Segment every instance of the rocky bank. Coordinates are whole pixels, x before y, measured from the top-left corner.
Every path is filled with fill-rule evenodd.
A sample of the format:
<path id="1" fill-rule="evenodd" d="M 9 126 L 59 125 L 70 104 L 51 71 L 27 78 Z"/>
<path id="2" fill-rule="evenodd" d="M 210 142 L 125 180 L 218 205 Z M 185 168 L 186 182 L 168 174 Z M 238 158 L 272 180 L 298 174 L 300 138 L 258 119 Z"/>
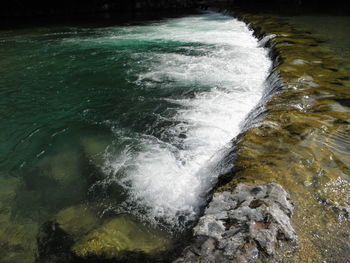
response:
<path id="1" fill-rule="evenodd" d="M 288 195 L 284 189 L 279 185 L 271 183 L 259 186 L 251 186 L 244 184 L 238 184 L 232 192 L 227 191 L 215 193 L 212 200 L 194 229 L 194 242 L 185 249 L 181 257 L 173 263 L 208 262 L 239 262 L 243 263 L 248 262 L 275 262 L 276 253 L 275 248 L 285 241 L 296 242 L 296 235 L 290 221 L 293 209 L 293 205 L 289 199 Z"/>

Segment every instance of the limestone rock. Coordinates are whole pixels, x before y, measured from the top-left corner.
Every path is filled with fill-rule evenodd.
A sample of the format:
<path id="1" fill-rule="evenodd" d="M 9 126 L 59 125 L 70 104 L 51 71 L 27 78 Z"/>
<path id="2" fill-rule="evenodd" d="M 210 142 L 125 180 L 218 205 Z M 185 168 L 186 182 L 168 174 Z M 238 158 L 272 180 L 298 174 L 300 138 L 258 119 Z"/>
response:
<path id="1" fill-rule="evenodd" d="M 289 200 L 287 192 L 278 184 L 272 183 L 256 187 L 243 184 L 237 185 L 233 192 L 217 192 L 194 229 L 195 242 L 185 249 L 181 257 L 175 261 L 176 263 L 193 262 L 257 262 L 257 260 L 268 260 L 265 262 L 272 262 L 275 255 L 275 248 L 278 243 L 284 241 L 296 241 L 296 235 L 290 221 L 293 210 L 293 205 Z"/>

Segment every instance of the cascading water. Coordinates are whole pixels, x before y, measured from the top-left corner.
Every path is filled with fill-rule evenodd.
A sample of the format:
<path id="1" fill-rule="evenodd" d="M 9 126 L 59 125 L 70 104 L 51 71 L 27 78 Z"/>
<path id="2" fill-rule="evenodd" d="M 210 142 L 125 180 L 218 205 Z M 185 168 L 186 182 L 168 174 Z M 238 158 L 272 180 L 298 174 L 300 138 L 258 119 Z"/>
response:
<path id="1" fill-rule="evenodd" d="M 62 220 L 70 226 L 61 231 L 77 240 L 88 240 L 81 234 L 94 233 L 94 228 L 103 227 L 96 232 L 111 235 L 118 223 L 127 229 L 127 217 L 114 219 L 124 212 L 174 232 L 182 232 L 197 217 L 220 173 L 224 173 L 231 166 L 221 161 L 232 146 L 229 142 L 240 132 L 240 124 L 261 98 L 271 63 L 265 50 L 244 23 L 230 17 L 214 13 L 205 13 L 183 17 L 123 26 L 101 27 L 46 27 L 0 32 L 0 115 L 0 137 L 2 149 L 0 153 L 0 219 L 5 232 L 0 232 L 0 242 L 5 249 L 0 249 L 0 261 L 14 260 L 20 262 L 34 262 L 38 248 L 37 236 L 39 231 L 56 231 L 52 228 L 40 228 L 51 220 Z M 134 222 L 130 226 L 138 233 L 145 232 L 141 240 L 149 240 L 148 234 Z M 83 244 L 79 245 L 81 257 L 86 251 L 90 253 Z M 103 231 L 105 225 L 113 227 L 113 231 Z M 41 241 L 40 246 L 54 244 Z M 57 251 L 44 247 L 41 251 Z M 108 237 L 106 243 L 118 237 Z M 68 247 L 68 255 L 75 248 Z M 78 217 L 79 228 L 74 225 Z M 77 237 L 75 229 L 80 229 Z M 45 234 L 40 237 L 55 236 Z"/>
<path id="2" fill-rule="evenodd" d="M 140 209 L 148 220 L 162 219 L 174 227 L 195 219 L 208 191 L 214 185 L 218 172 L 215 166 L 216 162 L 222 158 L 226 148 L 230 148 L 229 142 L 239 133 L 240 124 L 249 111 L 255 106 L 262 95 L 265 80 L 271 65 L 265 49 L 261 48 L 245 24 L 229 17 L 210 13 L 204 15 L 168 20 L 146 26 L 121 28 L 119 32 L 109 32 L 101 38 L 84 40 L 89 43 L 107 42 L 117 46 L 125 42 L 134 43 L 144 46 L 145 50 L 130 55 L 135 64 L 141 64 L 140 69 L 131 69 L 126 75 L 138 89 L 147 91 L 147 96 L 137 97 L 138 101 L 149 101 L 150 105 L 149 110 L 154 120 L 146 124 L 142 131 L 132 132 L 114 127 L 119 147 L 121 142 L 124 146 L 118 155 L 114 150 L 107 152 L 104 170 L 108 177 L 96 184 L 117 184 L 128 191 L 128 197 L 117 210 L 139 214 Z M 135 106 L 131 103 L 128 110 L 133 110 Z"/>

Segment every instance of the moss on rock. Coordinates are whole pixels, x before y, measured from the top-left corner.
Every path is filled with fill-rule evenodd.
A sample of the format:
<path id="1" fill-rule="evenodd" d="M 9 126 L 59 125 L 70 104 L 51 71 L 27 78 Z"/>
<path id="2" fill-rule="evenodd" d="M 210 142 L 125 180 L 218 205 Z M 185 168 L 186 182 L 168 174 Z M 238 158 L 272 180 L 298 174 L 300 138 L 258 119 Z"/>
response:
<path id="1" fill-rule="evenodd" d="M 104 160 L 103 155 L 104 157 L 104 153 L 111 141 L 111 139 L 106 136 L 98 136 L 100 137 L 92 136 L 86 136 L 81 139 L 81 145 L 85 154 L 91 163 L 92 162 L 95 166 L 99 167 L 103 164 Z"/>
<path id="2" fill-rule="evenodd" d="M 15 263 L 20 262 L 27 263 L 31 263 L 35 261 L 36 245 L 36 233 L 38 225 L 30 219 L 16 218 L 16 212 L 14 211 L 14 207 L 16 200 L 18 190 L 22 182 L 17 178 L 5 175 L 0 175 L 0 262 L 7 263 Z"/>
<path id="3" fill-rule="evenodd" d="M 273 85 L 270 90 L 279 90 L 265 101 L 263 112 L 253 113 L 261 119 L 253 120 L 254 126 L 245 130 L 236 140 L 235 172 L 231 181 L 220 186 L 218 191 L 232 191 L 238 183 L 255 184 L 274 182 L 282 185 L 290 194 L 296 205 L 293 221 L 299 240 L 298 249 L 290 256 L 291 251 L 280 251 L 285 262 L 321 262 L 325 260 L 343 262 L 348 248 L 348 241 L 345 237 L 350 233 L 350 228 L 346 221 L 348 212 L 349 202 L 348 198 L 350 169 L 350 148 L 347 142 L 349 129 L 350 109 L 346 103 L 342 104 L 338 102 L 350 96 L 350 87 L 346 77 L 350 74 L 344 68 L 345 61 L 331 53 L 329 49 L 321 45 L 321 41 L 310 34 L 296 29 L 282 20 L 273 17 L 254 15 L 243 15 L 242 19 L 251 25 L 258 37 L 270 36 L 265 44 L 271 48 L 271 55 L 275 60 L 274 67 L 268 81 Z M 277 75 L 282 81 L 276 81 Z"/>
<path id="4" fill-rule="evenodd" d="M 139 222 L 134 218 L 128 215 L 121 215 L 119 216 L 108 220 L 101 226 L 88 234 L 76 243 L 74 245 L 72 249 L 73 253 L 79 257 L 84 258 L 91 256 L 96 256 L 104 258 L 117 258 L 123 256 L 124 253 L 129 252 L 139 252 L 147 254 L 158 253 L 169 248 L 170 240 L 167 234 L 154 229 Z"/>
<path id="5" fill-rule="evenodd" d="M 90 205 L 81 204 L 63 209 L 54 216 L 54 220 L 63 231 L 71 236 L 74 240 L 78 240 L 81 237 L 85 235 L 95 228 L 100 224 L 101 219 L 98 215 L 97 209 Z"/>

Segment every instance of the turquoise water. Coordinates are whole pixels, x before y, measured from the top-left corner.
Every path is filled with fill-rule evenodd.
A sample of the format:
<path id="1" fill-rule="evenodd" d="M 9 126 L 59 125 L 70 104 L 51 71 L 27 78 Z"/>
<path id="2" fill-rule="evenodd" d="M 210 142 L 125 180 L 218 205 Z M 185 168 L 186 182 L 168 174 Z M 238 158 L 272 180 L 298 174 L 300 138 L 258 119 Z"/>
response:
<path id="1" fill-rule="evenodd" d="M 6 190 L 1 202 L 4 219 L 8 214 L 19 224 L 25 222 L 34 230 L 62 209 L 82 203 L 92 203 L 99 206 L 98 214 L 102 217 L 127 212 L 145 221 L 180 232 L 196 218 L 218 174 L 231 168 L 220 160 L 230 148 L 230 142 L 239 132 L 241 122 L 261 97 L 271 64 L 265 49 L 261 47 L 245 24 L 232 18 L 212 13 L 143 23 L 131 26 L 94 27 L 45 27 L 0 32 L 0 145 L 0 174 Z"/>

